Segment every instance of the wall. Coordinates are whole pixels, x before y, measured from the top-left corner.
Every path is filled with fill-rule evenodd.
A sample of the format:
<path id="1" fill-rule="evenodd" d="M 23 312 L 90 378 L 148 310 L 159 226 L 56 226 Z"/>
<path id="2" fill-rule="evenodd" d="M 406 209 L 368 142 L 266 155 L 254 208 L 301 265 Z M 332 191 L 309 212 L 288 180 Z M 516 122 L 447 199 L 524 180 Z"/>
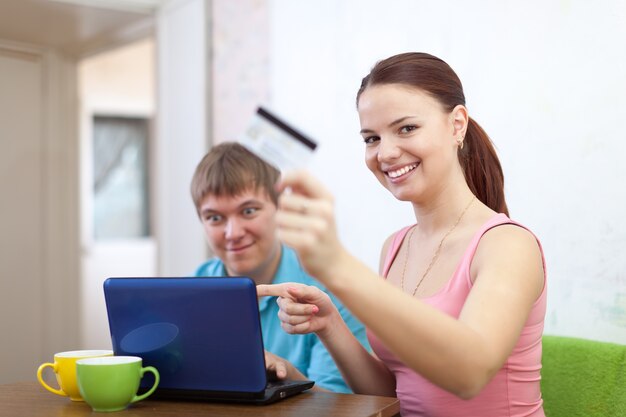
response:
<path id="1" fill-rule="evenodd" d="M 426 51 L 445 59 L 457 72 L 463 82 L 470 114 L 487 130 L 497 147 L 505 172 L 507 197 L 512 217 L 532 228 L 542 241 L 547 259 L 549 294 L 546 333 L 568 335 L 626 343 L 626 223 L 621 220 L 626 202 L 626 188 L 620 184 L 626 176 L 626 167 L 622 161 L 626 148 L 626 135 L 621 128 L 626 115 L 623 98 L 626 93 L 626 25 L 626 4 L 618 0 L 590 3 L 582 0 L 553 2 L 529 1 L 436 2 L 408 0 L 301 0 L 271 0 L 270 96 L 274 108 L 322 143 L 310 169 L 335 193 L 340 234 L 347 247 L 372 268 L 377 268 L 381 242 L 396 229 L 414 221 L 411 208 L 394 200 L 365 168 L 354 99 L 360 80 L 377 60 L 403 51 Z"/>
<path id="2" fill-rule="evenodd" d="M 2 355 L 0 359 L 0 383 L 31 380 L 39 364 L 50 359 L 55 352 L 73 349 L 77 347 L 78 249 L 76 135 L 74 127 L 76 105 L 74 63 L 50 49 L 8 41 L 0 40 L 0 196 L 1 216 L 0 221 L 0 327 Z"/>
<path id="3" fill-rule="evenodd" d="M 209 133 L 214 144 L 235 140 L 260 103 L 267 103 L 269 99 L 269 84 L 270 80 L 269 67 L 269 51 L 270 47 L 269 30 L 269 7 L 267 1 L 251 0 L 212 0 L 212 26 L 211 41 L 212 51 L 211 70 L 212 94 L 211 99 L 215 105 L 212 108 L 211 127 Z"/>
<path id="4" fill-rule="evenodd" d="M 158 117 L 156 125 L 157 144 L 156 155 L 157 176 L 156 228 L 159 245 L 159 274 L 166 276 L 190 275 L 207 256 L 206 245 L 189 191 L 190 182 L 197 163 L 208 147 L 208 128 L 211 110 L 209 104 L 210 85 L 207 81 L 211 77 L 208 63 L 210 26 L 208 4 L 203 0 L 167 0 L 159 10 L 157 17 L 157 85 Z"/>

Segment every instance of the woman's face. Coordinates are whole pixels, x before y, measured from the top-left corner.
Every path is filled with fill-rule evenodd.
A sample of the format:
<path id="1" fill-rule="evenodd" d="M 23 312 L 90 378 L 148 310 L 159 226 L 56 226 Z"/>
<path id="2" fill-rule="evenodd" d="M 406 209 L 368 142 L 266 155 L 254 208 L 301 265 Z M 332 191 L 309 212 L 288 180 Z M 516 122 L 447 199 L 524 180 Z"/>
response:
<path id="1" fill-rule="evenodd" d="M 399 84 L 371 85 L 359 97 L 358 108 L 362 136 L 366 147 L 365 157 L 367 166 L 374 174 L 382 185 L 386 188 L 397 198 L 404 201 L 416 201 L 435 197 L 452 182 L 460 171 L 457 155 L 457 141 L 463 129 L 455 118 L 456 109 L 452 112 L 447 112 L 438 101 L 422 90 Z"/>

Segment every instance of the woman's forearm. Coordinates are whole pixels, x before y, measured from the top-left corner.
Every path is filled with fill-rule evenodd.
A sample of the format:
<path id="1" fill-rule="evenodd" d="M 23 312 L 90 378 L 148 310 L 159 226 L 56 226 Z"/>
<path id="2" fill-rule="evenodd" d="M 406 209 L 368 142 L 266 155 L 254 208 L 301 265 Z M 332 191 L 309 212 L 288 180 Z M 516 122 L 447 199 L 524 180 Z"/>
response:
<path id="1" fill-rule="evenodd" d="M 383 362 L 378 359 L 365 349 L 353 335 L 339 314 L 337 313 L 331 326 L 317 333 L 320 339 L 330 353 L 342 374 L 345 380 L 356 394 L 391 396 L 395 396 L 395 378 Z"/>

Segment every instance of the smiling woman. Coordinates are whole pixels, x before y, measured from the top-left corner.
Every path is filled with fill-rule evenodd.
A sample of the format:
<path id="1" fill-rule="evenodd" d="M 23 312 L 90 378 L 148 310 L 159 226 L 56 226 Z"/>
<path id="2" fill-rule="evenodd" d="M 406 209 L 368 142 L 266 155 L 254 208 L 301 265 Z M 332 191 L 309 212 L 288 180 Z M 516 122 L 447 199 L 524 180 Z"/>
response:
<path id="1" fill-rule="evenodd" d="M 528 229 L 509 218 L 504 194 L 502 169 L 489 137 L 469 115 L 460 79 L 443 60 L 425 53 L 403 53 L 378 62 L 363 80 L 356 98 L 367 167 L 396 199 L 411 202 L 416 222 L 389 236 L 382 247 L 379 274 L 374 273 L 344 249 L 336 234 L 332 196 L 319 182 L 302 171 L 283 176 L 279 188 L 293 190 L 280 196 L 277 218 L 280 238 L 296 250 L 305 268 L 343 302 L 368 328 L 368 337 L 376 356 L 365 352 L 347 332 L 328 296 L 315 288 L 288 284 L 262 287 L 262 294 L 278 296 L 284 329 L 295 334 L 315 333 L 323 340 L 355 393 L 399 396 L 403 416 L 544 416 L 540 389 L 541 343 L 546 304 L 546 292 L 543 254 L 538 240 Z M 306 213 L 299 209 L 306 203 Z"/>

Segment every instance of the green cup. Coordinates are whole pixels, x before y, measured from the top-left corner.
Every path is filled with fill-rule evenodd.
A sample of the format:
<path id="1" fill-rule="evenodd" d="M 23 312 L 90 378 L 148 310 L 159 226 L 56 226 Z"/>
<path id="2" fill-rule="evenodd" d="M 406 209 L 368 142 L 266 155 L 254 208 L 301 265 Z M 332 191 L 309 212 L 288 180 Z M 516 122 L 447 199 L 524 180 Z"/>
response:
<path id="1" fill-rule="evenodd" d="M 97 412 L 108 412 L 124 410 L 130 404 L 144 399 L 151 395 L 158 386 L 160 379 L 158 371 L 152 366 L 142 367 L 142 358 L 134 356 L 112 356 L 105 357 L 82 359 L 76 362 L 77 381 L 80 393 L 84 400 Z M 155 381 L 150 390 L 141 395 L 137 395 L 140 381 L 146 371 L 154 374 Z"/>

